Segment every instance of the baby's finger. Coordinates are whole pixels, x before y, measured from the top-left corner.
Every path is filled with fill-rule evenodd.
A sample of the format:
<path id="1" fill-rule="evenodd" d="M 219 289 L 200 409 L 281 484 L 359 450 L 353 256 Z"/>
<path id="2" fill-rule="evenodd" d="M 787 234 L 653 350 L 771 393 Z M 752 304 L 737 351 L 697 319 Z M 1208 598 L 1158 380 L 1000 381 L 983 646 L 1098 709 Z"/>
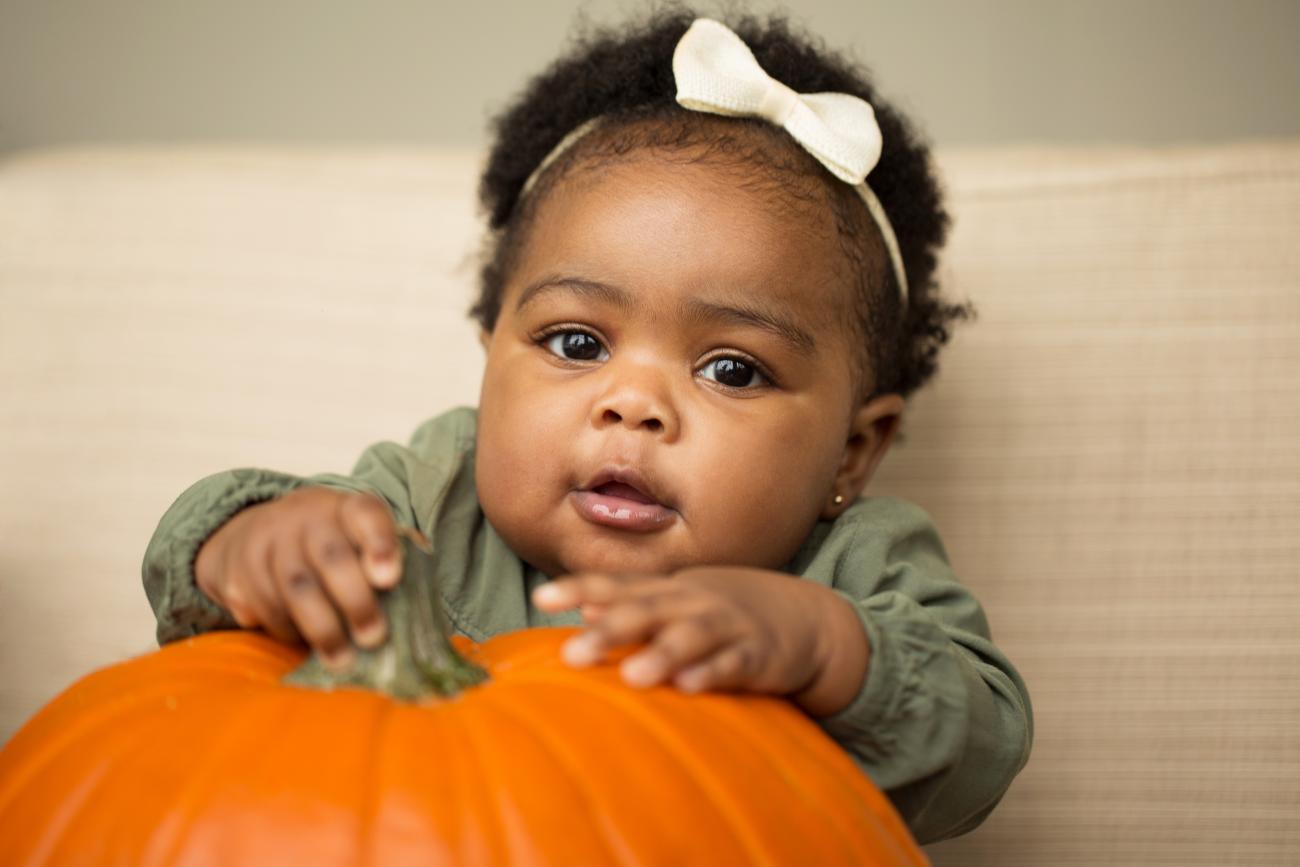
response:
<path id="1" fill-rule="evenodd" d="M 620 667 L 624 681 L 632 686 L 645 687 L 653 686 L 673 676 L 684 668 L 695 664 L 727 643 L 732 638 L 722 615 L 710 612 L 671 623 L 660 631 L 649 646 L 624 660 Z"/>
<path id="2" fill-rule="evenodd" d="M 223 579 L 215 589 L 214 601 L 229 612 L 241 628 L 250 629 L 262 626 L 265 622 L 261 605 L 255 589 L 258 577 L 248 556 L 249 546 L 244 546 L 227 569 L 223 570 Z"/>
<path id="3" fill-rule="evenodd" d="M 308 563 L 313 567 L 334 606 L 342 613 L 348 624 L 349 632 L 360 647 L 376 647 L 384 642 L 386 631 L 382 613 L 374 593 L 362 572 L 360 563 L 351 543 L 341 530 L 329 523 L 311 525 L 305 532 L 304 545 Z"/>
<path id="4" fill-rule="evenodd" d="M 273 558 L 274 575 L 277 587 L 289 610 L 289 615 L 309 645 L 318 650 L 327 666 L 337 669 L 346 668 L 355 658 L 340 619 L 321 586 L 319 577 L 301 555 L 291 551 L 279 553 Z"/>
<path id="5" fill-rule="evenodd" d="M 588 630 L 599 638 L 604 646 L 613 647 L 647 641 L 668 623 L 693 614 L 691 601 L 679 585 L 662 583 L 604 606 L 600 617 L 594 619 Z"/>
<path id="6" fill-rule="evenodd" d="M 731 644 L 698 662 L 679 671 L 673 678 L 674 685 L 684 692 L 693 693 L 707 690 L 728 691 L 738 690 L 750 685 L 755 677 L 755 655 L 741 644 Z"/>
<path id="7" fill-rule="evenodd" d="M 648 641 L 668 622 L 687 613 L 689 601 L 684 599 L 679 585 L 657 582 L 637 589 L 636 593 L 603 606 L 600 616 L 591 619 L 586 630 L 565 643 L 561 654 L 568 664 L 576 666 L 590 665 L 600 661 L 610 648 Z M 592 607 L 584 604 L 584 610 Z"/>
<path id="8" fill-rule="evenodd" d="M 270 567 L 269 550 L 265 545 L 260 547 L 249 545 L 248 556 L 243 565 L 240 581 L 245 597 L 255 613 L 258 624 L 269 634 L 282 643 L 293 646 L 304 641 L 289 617 L 275 586 Z"/>
<path id="9" fill-rule="evenodd" d="M 218 604 L 229 612 L 240 628 L 247 629 L 253 629 L 261 625 L 262 621 L 259 615 L 255 601 L 251 599 L 248 590 L 237 584 L 232 584 L 222 588 Z"/>
<path id="10" fill-rule="evenodd" d="M 532 601 L 540 610 L 553 612 L 570 609 L 585 603 L 582 597 L 582 588 L 577 580 L 572 578 L 553 579 L 535 588 L 532 593 Z"/>
<path id="11" fill-rule="evenodd" d="M 585 604 L 580 607 L 580 615 L 585 623 L 592 623 L 599 619 L 608 611 L 608 605 Z"/>
<path id="12" fill-rule="evenodd" d="M 387 505 L 375 495 L 352 493 L 343 498 L 339 507 L 340 522 L 346 535 L 361 553 L 363 573 L 373 587 L 387 589 L 395 586 L 400 578 L 401 566 L 399 558 L 395 522 Z"/>
<path id="13" fill-rule="evenodd" d="M 622 597 L 640 592 L 662 580 L 662 576 L 598 573 L 579 573 L 551 580 L 535 589 L 532 596 L 535 606 L 546 611 L 561 611 L 585 605 L 607 605 Z"/>
<path id="14" fill-rule="evenodd" d="M 262 628 L 271 636 L 281 643 L 292 646 L 303 644 L 305 641 L 282 607 L 271 602 L 264 602 L 260 606 Z"/>

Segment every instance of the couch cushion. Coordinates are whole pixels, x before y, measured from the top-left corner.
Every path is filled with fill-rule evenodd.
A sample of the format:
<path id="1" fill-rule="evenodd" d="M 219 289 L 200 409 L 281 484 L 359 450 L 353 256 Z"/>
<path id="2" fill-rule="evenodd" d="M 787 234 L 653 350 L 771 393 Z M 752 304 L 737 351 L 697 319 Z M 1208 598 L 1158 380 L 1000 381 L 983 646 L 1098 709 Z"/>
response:
<path id="1" fill-rule="evenodd" d="M 914 399 L 902 444 L 887 459 L 874 489 L 916 500 L 935 516 L 957 568 L 985 603 L 997 639 L 1025 674 L 1034 700 L 1038 736 L 1030 763 L 992 819 L 970 837 L 931 848 L 936 864 L 1277 863 L 1300 851 L 1300 581 L 1300 398 L 1300 141 L 1197 149 L 996 149 L 939 153 L 955 221 L 940 280 L 953 297 L 973 299 L 980 318 L 957 328 L 937 380 Z M 381 439 L 404 440 L 423 417 L 476 396 L 481 355 L 466 311 L 474 282 L 476 153 L 443 151 L 139 148 L 35 152 L 0 163 L 0 586 L 0 739 L 80 673 L 152 647 L 153 622 L 138 577 L 144 547 L 164 509 L 195 478 L 231 466 L 268 466 L 292 472 L 347 471 L 364 446 Z"/>

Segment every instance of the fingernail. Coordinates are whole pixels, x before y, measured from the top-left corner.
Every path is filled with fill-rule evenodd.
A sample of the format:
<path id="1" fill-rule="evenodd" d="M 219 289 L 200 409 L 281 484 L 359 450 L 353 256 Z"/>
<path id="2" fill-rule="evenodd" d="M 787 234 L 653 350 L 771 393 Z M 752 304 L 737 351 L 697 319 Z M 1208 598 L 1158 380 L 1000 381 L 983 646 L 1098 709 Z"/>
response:
<path id="1" fill-rule="evenodd" d="M 535 603 L 540 604 L 546 604 L 557 603 L 561 600 L 562 596 L 560 589 L 550 584 L 546 584 L 538 587 L 534 590 L 533 595 Z"/>
<path id="2" fill-rule="evenodd" d="M 654 684 L 661 678 L 660 665 L 654 659 L 643 656 L 635 656 L 627 659 L 621 666 L 621 671 L 624 681 L 634 686 L 649 686 Z"/>
<path id="3" fill-rule="evenodd" d="M 371 565 L 371 573 L 376 584 L 383 587 L 390 587 L 396 584 L 399 577 L 397 563 L 392 556 L 373 559 Z"/>
<path id="4" fill-rule="evenodd" d="M 380 646 L 386 638 L 386 629 L 383 620 L 376 620 L 359 627 L 354 637 L 361 647 L 372 648 Z"/>
<path id="5" fill-rule="evenodd" d="M 703 674 L 696 672 L 687 672 L 676 677 L 674 681 L 675 686 L 682 692 L 691 693 L 701 692 L 705 684 L 705 680 Z"/>
<path id="6" fill-rule="evenodd" d="M 345 670 L 352 665 L 355 660 L 355 655 L 350 648 L 344 648 L 330 653 L 322 651 L 322 658 L 326 666 L 336 672 L 340 672 Z"/>
<path id="7" fill-rule="evenodd" d="M 562 646 L 562 656 L 565 662 L 574 666 L 585 666 L 597 662 L 600 657 L 599 645 L 594 636 L 584 633 L 569 640 Z"/>

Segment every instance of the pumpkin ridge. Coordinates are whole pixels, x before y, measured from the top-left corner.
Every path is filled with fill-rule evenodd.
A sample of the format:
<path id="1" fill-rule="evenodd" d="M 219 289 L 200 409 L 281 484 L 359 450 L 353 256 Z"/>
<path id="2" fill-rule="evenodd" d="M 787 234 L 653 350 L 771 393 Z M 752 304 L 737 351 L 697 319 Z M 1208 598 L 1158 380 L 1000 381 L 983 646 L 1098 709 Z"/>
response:
<path id="1" fill-rule="evenodd" d="M 692 706 L 688 712 L 719 722 L 729 730 L 736 739 L 745 741 L 766 756 L 776 775 L 790 786 L 803 803 L 815 805 L 823 814 L 832 816 L 832 828 L 839 840 L 843 851 L 851 856 L 848 863 L 874 863 L 874 861 L 859 861 L 861 855 L 870 854 L 856 851 L 854 836 L 847 832 L 839 820 L 842 818 L 834 802 L 828 803 L 814 790 L 805 785 L 800 774 L 791 773 L 791 763 L 786 759 L 787 753 L 771 749 L 771 742 L 764 743 L 749 732 L 742 715 L 738 715 L 730 712 L 733 705 L 723 702 Z M 775 713 L 770 715 L 769 719 L 779 716 Z M 853 773 L 860 772 L 854 767 Z M 788 748 L 788 743 L 781 746 Z"/>
<path id="2" fill-rule="evenodd" d="M 456 712 L 450 712 L 450 705 L 414 705 L 402 702 L 388 703 L 390 731 L 377 755 L 377 768 L 381 770 L 382 809 L 368 863 L 381 866 L 415 863 L 425 865 L 484 864 L 480 852 L 463 853 L 464 841 L 476 835 L 463 833 L 477 814 L 479 780 L 473 774 L 473 758 L 464 734 L 454 727 L 457 715 L 462 712 L 466 698 L 459 696 L 447 702 L 456 702 Z M 411 848 L 418 850 L 419 858 L 411 859 Z M 399 833 L 392 835 L 394 815 Z M 415 744 L 416 750 L 404 749 Z"/>
<path id="3" fill-rule="evenodd" d="M 388 702 L 374 702 L 371 706 L 374 710 L 372 725 L 368 726 L 368 741 L 370 746 L 363 764 L 366 769 L 362 783 L 361 806 L 358 817 L 358 839 L 369 845 L 358 847 L 356 861 L 357 867 L 379 863 L 373 853 L 373 845 L 378 838 L 377 829 L 380 823 L 378 817 L 380 801 L 380 779 L 383 767 L 379 758 L 388 739 L 383 734 L 390 726 L 397 707 Z"/>
<path id="4" fill-rule="evenodd" d="M 622 691 L 629 689 L 611 668 L 609 677 L 618 687 L 611 690 L 609 683 L 587 678 L 576 678 L 560 670 L 518 672 L 513 680 L 520 685 L 530 682 L 562 686 L 592 694 L 624 711 L 626 715 L 653 732 L 669 754 L 680 762 L 693 778 L 699 780 L 711 803 L 718 805 L 720 814 L 726 821 L 745 856 L 745 864 L 770 865 L 768 845 L 755 835 L 742 811 L 738 809 L 734 795 L 718 779 L 716 770 L 698 756 L 680 737 L 680 732 L 666 722 L 660 710 L 640 701 L 634 701 Z M 688 698 L 672 690 L 674 694 L 661 697 L 675 704 Z M 671 686 L 657 688 L 671 691 Z"/>
<path id="5" fill-rule="evenodd" d="M 845 789 L 855 801 L 875 817 L 878 828 L 885 830 L 900 863 L 928 865 L 930 862 L 884 791 L 875 785 L 870 776 L 827 735 L 814 720 L 809 720 L 824 736 L 814 741 L 804 737 L 791 725 L 779 720 L 772 728 L 781 733 L 785 740 L 813 760 L 820 769 L 843 759 L 851 765 L 854 773 L 845 779 Z M 808 718 L 800 712 L 798 716 L 801 721 Z M 835 804 L 844 805 L 844 800 L 836 800 Z M 727 712 L 735 712 L 730 707 Z"/>
<path id="6" fill-rule="evenodd" d="M 556 738 L 548 728 L 554 721 L 548 716 L 511 706 L 502 693 L 502 688 L 491 691 L 485 691 L 479 698 L 480 703 L 487 703 L 503 715 L 524 723 L 523 728 L 547 748 L 545 754 L 568 772 L 566 779 L 582 794 L 584 803 L 590 806 L 589 815 L 600 819 L 601 840 L 605 841 L 604 851 L 617 853 L 613 863 L 636 867 L 641 863 L 625 844 L 622 836 L 617 833 L 617 829 L 610 827 L 607 814 L 601 807 L 602 802 L 588 782 L 581 766 L 566 747 L 564 738 Z"/>
<path id="7" fill-rule="evenodd" d="M 167 816 L 155 825 L 146 850 L 165 852 L 155 860 L 161 864 L 177 864 L 184 846 L 189 842 L 183 832 L 189 829 L 197 813 L 195 808 L 209 791 L 229 781 L 219 773 L 232 765 L 227 753 L 242 746 L 248 733 L 258 731 L 283 732 L 286 727 L 274 724 L 293 715 L 293 691 L 279 693 L 259 691 L 251 696 L 239 696 L 244 700 L 222 705 L 226 723 L 204 751 L 202 759 L 187 773 L 183 784 L 172 793 Z M 243 755 L 234 757 L 236 764 L 244 760 Z M 221 696 L 229 701 L 234 695 Z M 170 842 L 161 838 L 171 836 Z M 264 715 L 275 719 L 263 719 Z"/>
<path id="8" fill-rule="evenodd" d="M 493 848 L 491 861 L 481 861 L 466 859 L 458 853 L 455 863 L 510 865 L 509 850 L 503 851 L 499 848 L 506 836 L 506 829 L 501 822 L 498 806 L 492 797 L 492 792 L 499 792 L 502 787 L 495 777 L 483 779 L 488 767 L 496 771 L 494 766 L 487 766 L 480 760 L 475 763 L 475 769 L 478 773 L 469 787 L 475 792 L 479 802 L 487 805 L 485 809 L 472 810 L 470 822 L 486 819 L 491 824 L 492 832 L 479 835 L 462 835 L 461 846 L 465 839 L 477 836 L 488 840 Z M 470 746 L 466 754 L 478 756 L 484 754 L 484 741 L 476 735 L 473 716 L 481 716 L 478 702 L 466 700 L 461 702 L 461 713 L 446 715 L 449 726 L 458 729 L 464 742 Z M 466 815 L 466 811 L 461 811 L 462 822 Z M 489 750 L 494 745 L 486 744 Z"/>
<path id="9" fill-rule="evenodd" d="M 680 743 L 674 739 L 673 744 L 665 741 L 662 728 L 646 724 L 643 715 L 628 712 L 636 703 L 610 702 L 609 688 L 591 689 L 585 677 L 575 680 L 566 667 L 546 668 L 544 674 L 535 670 L 526 671 L 509 681 L 508 685 L 515 694 L 527 694 L 534 689 L 540 689 L 544 697 L 550 697 L 557 686 L 590 695 L 603 713 L 612 710 L 621 716 L 623 726 L 630 726 L 625 720 L 631 720 L 645 738 L 662 752 L 654 757 L 661 758 L 665 767 L 672 768 L 674 760 L 678 761 L 679 777 L 691 787 L 697 801 L 711 809 L 710 816 L 716 819 L 712 827 L 725 827 L 732 830 L 729 852 L 738 853 L 745 849 L 744 840 L 734 831 L 738 824 L 747 827 L 748 823 L 739 820 L 721 807 L 715 791 L 701 784 L 696 763 L 681 763 Z M 604 680 L 614 680 L 614 689 L 630 691 L 616 676 Z M 736 863 L 747 865 L 755 863 L 750 856 Z M 499 685 L 497 691 L 501 701 L 506 701 L 502 689 Z M 633 864 L 642 864 L 642 861 L 634 860 Z"/>
<path id="10" fill-rule="evenodd" d="M 57 698 L 24 726 L 5 746 L 4 754 L 20 758 L 19 767 L 11 773 L 0 775 L 0 818 L 6 813 L 15 797 L 25 789 L 29 781 L 45 767 L 67 751 L 70 745 L 87 736 L 99 734 L 101 728 L 117 717 L 132 713 L 141 705 L 151 703 L 153 699 L 178 694 L 174 684 L 163 684 L 117 695 L 112 699 L 90 705 L 90 709 L 70 714 L 72 702 L 77 699 L 70 692 Z M 55 735 L 44 735 L 45 730 L 66 715 L 73 719 L 57 727 Z M 40 750 L 34 753 L 25 748 L 27 740 L 35 740 Z M 101 672 L 92 672 L 76 684 L 85 685 Z M 191 685 L 188 693 L 200 692 L 202 688 Z"/>
<path id="11" fill-rule="evenodd" d="M 921 864 L 899 848 L 897 841 L 901 825 L 884 827 L 878 804 L 864 800 L 857 786 L 837 785 L 838 792 L 827 793 L 824 787 L 816 788 L 807 783 L 807 777 L 820 781 L 833 780 L 838 784 L 844 779 L 841 775 L 821 772 L 831 767 L 822 751 L 810 749 L 808 738 L 791 737 L 791 728 L 773 714 L 766 731 L 779 733 L 782 750 L 765 750 L 781 778 L 807 803 L 816 805 L 822 815 L 829 818 L 831 826 L 842 841 L 852 863 L 880 863 L 880 851 L 859 849 L 861 838 L 851 832 L 852 822 L 845 804 L 852 803 L 860 807 L 860 813 L 869 818 L 875 830 L 892 832 L 875 834 L 873 840 L 878 844 L 883 836 L 889 843 L 890 864 Z M 696 708 L 695 712 L 731 721 L 728 726 L 739 739 L 744 739 L 761 749 L 764 744 L 750 732 L 743 714 L 732 703 L 717 703 L 706 708 Z M 809 775 L 798 771 L 814 765 L 820 773 Z M 855 764 L 850 773 L 862 774 Z M 790 705 L 790 710 L 798 714 L 803 714 Z M 802 761 L 796 761 L 791 754 L 797 754 Z M 809 719 L 808 724 L 815 726 L 815 722 Z"/>
<path id="12" fill-rule="evenodd" d="M 77 787 L 76 793 L 72 795 L 65 794 L 54 812 L 55 820 L 41 826 L 36 848 L 25 856 L 24 862 L 30 864 L 41 864 L 54 863 L 52 856 L 57 850 L 59 843 L 67 839 L 63 832 L 86 807 L 95 805 L 96 801 L 90 797 L 103 783 L 109 775 L 109 764 L 103 764 L 93 772 L 89 779 Z M 18 854 L 9 849 L 6 858 Z"/>
<path id="13" fill-rule="evenodd" d="M 374 723 L 368 728 L 369 746 L 364 779 L 361 783 L 361 809 L 357 821 L 361 830 L 357 856 L 356 867 L 365 867 L 369 864 L 384 867 L 376 853 L 379 843 L 377 835 L 383 792 L 383 754 L 389 741 L 387 734 L 394 725 L 398 713 L 403 707 L 391 702 L 374 702 Z"/>
<path id="14" fill-rule="evenodd" d="M 164 717 L 159 724 L 154 725 L 152 729 L 134 727 L 109 730 L 118 737 L 110 739 L 108 744 L 97 742 L 95 748 L 97 758 L 106 767 L 106 772 L 97 775 L 94 786 L 80 799 L 75 813 L 69 816 L 63 827 L 74 827 L 86 812 L 99 807 L 99 799 L 91 796 L 124 779 L 130 783 L 129 769 L 134 766 L 134 762 L 124 758 L 149 753 L 157 747 L 148 735 L 159 730 L 166 730 L 172 723 L 171 719 Z M 128 851 L 133 841 L 130 826 L 116 821 L 107 836 L 109 841 L 113 839 L 126 839 Z M 50 854 L 48 863 L 57 864 L 63 863 L 74 864 L 84 860 L 84 853 L 79 853 L 82 857 L 61 857 L 57 844 Z M 63 843 L 78 840 L 77 836 L 64 834 L 61 827 L 58 836 Z M 120 744 L 122 748 L 105 755 L 115 743 Z M 110 852 L 114 848 L 111 842 L 105 841 L 105 848 Z M 34 859 L 33 863 L 47 863 L 42 859 Z"/>

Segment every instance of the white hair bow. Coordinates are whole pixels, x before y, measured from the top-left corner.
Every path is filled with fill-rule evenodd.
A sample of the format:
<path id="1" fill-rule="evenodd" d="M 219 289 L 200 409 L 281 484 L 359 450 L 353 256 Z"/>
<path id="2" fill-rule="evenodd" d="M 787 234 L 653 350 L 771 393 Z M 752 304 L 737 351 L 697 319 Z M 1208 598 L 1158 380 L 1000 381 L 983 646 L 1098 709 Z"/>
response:
<path id="1" fill-rule="evenodd" d="M 721 115 L 761 117 L 783 128 L 836 177 L 855 187 L 881 230 L 905 306 L 908 294 L 906 276 L 893 229 L 878 199 L 864 181 L 881 154 L 882 137 L 871 105 L 859 97 L 839 92 L 801 94 L 767 75 L 743 40 L 723 24 L 711 19 L 696 19 L 678 43 L 672 60 L 679 104 L 688 109 Z"/>

